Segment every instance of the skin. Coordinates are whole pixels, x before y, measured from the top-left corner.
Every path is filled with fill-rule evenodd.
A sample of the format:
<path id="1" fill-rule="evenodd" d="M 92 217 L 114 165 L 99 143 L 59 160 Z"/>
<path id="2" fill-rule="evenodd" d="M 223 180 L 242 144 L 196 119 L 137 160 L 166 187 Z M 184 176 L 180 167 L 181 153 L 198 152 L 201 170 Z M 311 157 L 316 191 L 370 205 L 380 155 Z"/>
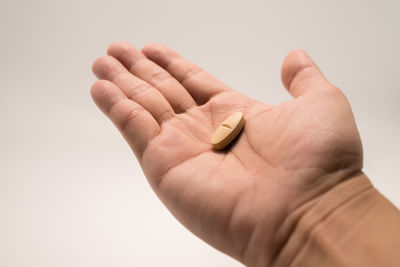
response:
<path id="1" fill-rule="evenodd" d="M 311 263 L 304 265 L 304 259 L 329 258 L 326 251 L 320 248 L 320 234 L 311 236 L 314 221 L 319 222 L 324 215 L 317 207 L 328 207 L 331 203 L 334 211 L 338 210 L 333 203 L 371 191 L 372 186 L 361 170 L 363 158 L 360 137 L 348 102 L 340 90 L 328 82 L 311 58 L 303 50 L 295 50 L 288 54 L 283 63 L 281 73 L 283 85 L 294 98 L 278 105 L 265 104 L 238 93 L 174 51 L 160 44 L 148 44 L 140 51 L 128 43 L 118 42 L 108 47 L 108 55 L 98 58 L 93 65 L 93 71 L 99 79 L 90 90 L 95 102 L 117 127 L 132 149 L 155 193 L 177 219 L 191 231 L 209 244 L 249 266 L 315 266 Z M 235 111 L 241 111 L 247 121 L 242 132 L 232 144 L 222 151 L 213 150 L 209 139 L 222 121 Z M 340 259 L 343 264 L 345 257 L 341 252 L 330 260 Z M 300 244 L 312 244 L 302 251 Z M 334 227 L 339 231 L 343 225 L 338 224 Z M 350 194 L 343 193 L 351 187 Z M 357 234 L 348 236 L 357 239 Z M 342 186 L 350 182 L 353 186 Z"/>

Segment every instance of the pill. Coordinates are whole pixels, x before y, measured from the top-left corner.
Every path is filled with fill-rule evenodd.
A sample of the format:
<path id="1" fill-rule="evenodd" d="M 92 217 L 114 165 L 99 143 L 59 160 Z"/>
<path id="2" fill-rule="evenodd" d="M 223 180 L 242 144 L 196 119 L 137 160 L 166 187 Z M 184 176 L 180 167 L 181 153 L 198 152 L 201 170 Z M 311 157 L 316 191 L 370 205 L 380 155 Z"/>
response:
<path id="1" fill-rule="evenodd" d="M 244 126 L 245 122 L 244 115 L 240 112 L 236 112 L 232 114 L 220 124 L 214 133 L 211 139 L 211 143 L 215 149 L 219 150 L 222 149 L 232 142 L 238 135 L 241 131 Z"/>

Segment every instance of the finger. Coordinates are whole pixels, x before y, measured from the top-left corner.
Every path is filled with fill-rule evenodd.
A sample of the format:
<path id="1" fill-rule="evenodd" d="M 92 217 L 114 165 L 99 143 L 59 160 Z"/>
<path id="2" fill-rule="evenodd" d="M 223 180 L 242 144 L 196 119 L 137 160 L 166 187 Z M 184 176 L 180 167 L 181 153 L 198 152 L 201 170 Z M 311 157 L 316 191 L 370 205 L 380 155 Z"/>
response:
<path id="1" fill-rule="evenodd" d="M 335 88 L 326 79 L 318 67 L 310 57 L 302 50 L 298 49 L 290 52 L 286 57 L 283 63 L 281 71 L 281 77 L 283 84 L 288 91 L 292 96 L 296 98 L 301 95 L 305 94 L 312 91 L 323 90 L 329 90 Z"/>
<path id="2" fill-rule="evenodd" d="M 180 113 L 196 105 L 195 102 L 191 96 L 183 86 L 165 70 L 147 58 L 133 46 L 126 42 L 118 42 L 111 45 L 108 49 L 108 54 L 114 57 L 118 60 L 132 73 L 139 78 L 145 81 L 161 92 L 171 105 L 176 113 Z"/>
<path id="3" fill-rule="evenodd" d="M 160 129 L 158 124 L 151 114 L 138 104 L 127 98 L 115 84 L 105 80 L 99 80 L 92 85 L 91 90 L 91 94 L 96 104 L 103 112 L 116 126 L 130 145 L 139 159 L 140 159 L 148 143 L 159 133 Z"/>
<path id="4" fill-rule="evenodd" d="M 93 71 L 98 78 L 110 81 L 120 88 L 123 93 L 130 99 L 136 102 L 153 115 L 153 116 L 160 124 L 174 116 L 174 112 L 171 106 L 161 93 L 150 85 L 132 74 L 117 60 L 110 56 L 104 56 L 97 59 L 93 65 Z"/>
<path id="5" fill-rule="evenodd" d="M 193 63 L 185 59 L 171 49 L 160 44 L 147 44 L 142 50 L 145 56 L 159 65 L 166 70 L 186 88 L 198 104 L 205 104 L 209 99 L 217 94 L 231 89 L 223 83 L 211 75 L 204 71 L 199 67 Z"/>

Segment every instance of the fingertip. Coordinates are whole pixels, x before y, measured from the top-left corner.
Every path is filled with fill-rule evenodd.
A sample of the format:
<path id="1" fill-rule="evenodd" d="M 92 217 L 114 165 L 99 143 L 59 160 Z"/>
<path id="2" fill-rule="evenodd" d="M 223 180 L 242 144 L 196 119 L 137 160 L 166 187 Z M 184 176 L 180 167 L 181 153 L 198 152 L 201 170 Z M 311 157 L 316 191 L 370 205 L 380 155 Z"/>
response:
<path id="1" fill-rule="evenodd" d="M 115 58 L 125 65 L 127 67 L 137 60 L 145 57 L 141 52 L 132 45 L 130 43 L 123 41 L 119 41 L 121 42 L 116 42 L 111 44 L 108 48 L 107 51 L 108 55 L 109 55 Z"/>
<path id="2" fill-rule="evenodd" d="M 311 58 L 305 51 L 300 49 L 297 49 L 290 52 L 286 57 L 283 62 L 281 72 L 281 76 L 282 82 L 284 86 L 291 95 L 296 98 L 301 95 L 309 92 L 316 91 L 323 91 L 330 90 L 334 87 L 327 80 L 324 76 L 319 68 Z"/>
<path id="3" fill-rule="evenodd" d="M 131 44 L 125 41 L 117 41 L 110 44 L 107 49 L 107 54 L 110 55 L 114 54 L 116 50 L 117 51 L 124 51 L 129 50 L 132 46 Z"/>
<path id="4" fill-rule="evenodd" d="M 91 67 L 92 73 L 96 75 L 96 77 L 98 77 L 97 75 L 99 67 L 99 64 L 100 66 L 102 60 L 103 60 L 102 58 L 103 56 L 97 58 L 95 58 L 97 59 L 93 62 Z"/>
<path id="5" fill-rule="evenodd" d="M 98 80 L 94 82 L 90 88 L 90 93 L 93 100 L 97 99 L 97 96 L 102 94 L 101 89 L 102 91 L 102 80 Z"/>
<path id="6" fill-rule="evenodd" d="M 159 43 L 150 43 L 141 48 L 141 52 L 149 59 L 153 61 L 159 65 L 164 68 L 166 68 L 171 60 L 173 59 L 180 58 L 180 55 L 171 49 L 166 46 Z"/>
<path id="7" fill-rule="evenodd" d="M 91 85 L 90 92 L 92 98 L 98 107 L 103 111 L 107 113 L 110 107 L 121 98 L 125 98 L 124 94 L 112 83 L 110 81 L 104 80 L 99 80 L 95 82 Z"/>
<path id="8" fill-rule="evenodd" d="M 151 43 L 149 43 L 143 46 L 141 50 L 145 55 L 159 52 L 163 50 L 167 47 L 159 43 L 153 42 Z"/>
<path id="9" fill-rule="evenodd" d="M 286 89 L 289 91 L 291 83 L 292 83 L 293 79 L 297 73 L 303 69 L 304 69 L 311 66 L 315 66 L 315 64 L 311 58 L 304 50 L 300 49 L 295 49 L 288 53 L 283 62 L 281 70 L 281 76 L 282 82 Z"/>
<path id="10" fill-rule="evenodd" d="M 104 56 L 102 56 L 95 60 L 95 61 L 92 66 L 93 73 L 100 79 L 108 80 L 111 81 L 120 74 L 128 72 L 126 68 L 122 65 L 120 61 L 113 57 L 108 55 Z"/>
<path id="11" fill-rule="evenodd" d="M 100 79 L 107 76 L 107 74 L 114 70 L 113 65 L 109 56 L 101 56 L 94 61 L 92 65 L 92 72 Z"/>
<path id="12" fill-rule="evenodd" d="M 106 93 L 108 82 L 109 81 L 103 80 L 98 80 L 94 82 L 91 87 L 90 90 L 91 97 L 95 100 L 96 100 L 104 96 Z"/>

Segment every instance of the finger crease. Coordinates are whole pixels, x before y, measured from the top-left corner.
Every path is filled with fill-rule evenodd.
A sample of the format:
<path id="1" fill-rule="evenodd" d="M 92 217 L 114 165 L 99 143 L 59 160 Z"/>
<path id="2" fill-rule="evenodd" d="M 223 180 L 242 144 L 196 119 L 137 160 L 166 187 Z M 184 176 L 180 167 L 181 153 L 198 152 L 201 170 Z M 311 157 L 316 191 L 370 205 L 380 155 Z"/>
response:
<path id="1" fill-rule="evenodd" d="M 152 89 L 152 87 L 146 83 L 142 83 L 144 84 L 137 85 L 132 88 L 129 96 L 128 97 L 133 100 L 135 97 L 136 99 L 138 95 L 142 94 L 147 91 L 151 89 Z"/>
<path id="2" fill-rule="evenodd" d="M 163 71 L 157 71 L 151 75 L 149 79 L 151 82 L 152 83 L 156 84 L 165 82 L 172 79 L 172 76 L 170 74 Z"/>
<path id="3" fill-rule="evenodd" d="M 174 113 L 172 112 L 173 111 L 168 109 L 163 111 L 159 114 L 156 115 L 158 115 L 157 117 L 157 121 L 161 124 L 163 122 L 165 122 L 172 118 L 174 115 Z"/>
<path id="4" fill-rule="evenodd" d="M 183 85 L 190 79 L 202 72 L 204 71 L 202 69 L 197 67 L 194 67 L 192 68 L 185 73 L 183 77 L 179 79 L 179 82 Z"/>
<path id="5" fill-rule="evenodd" d="M 142 116 L 144 115 L 142 111 L 141 113 L 142 110 L 138 109 L 133 109 L 127 116 L 123 121 L 120 126 L 121 132 L 126 132 L 126 130 L 130 122 L 136 119 L 140 116 Z"/>

